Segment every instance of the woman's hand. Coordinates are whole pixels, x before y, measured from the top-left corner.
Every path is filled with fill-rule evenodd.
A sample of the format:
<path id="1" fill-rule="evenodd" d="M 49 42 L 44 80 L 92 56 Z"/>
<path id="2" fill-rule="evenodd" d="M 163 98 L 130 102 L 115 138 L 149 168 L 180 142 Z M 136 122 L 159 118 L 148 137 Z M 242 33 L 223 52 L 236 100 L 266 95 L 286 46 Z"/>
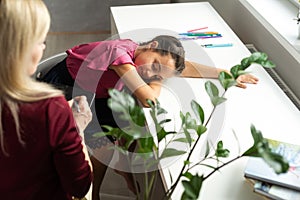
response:
<path id="1" fill-rule="evenodd" d="M 69 104 L 72 108 L 74 119 L 75 117 L 76 124 L 81 134 L 83 132 L 92 119 L 92 113 L 90 109 L 89 105 L 85 96 L 78 96 L 68 102 Z"/>
<path id="2" fill-rule="evenodd" d="M 88 103 L 87 100 L 86 96 L 76 96 L 76 97 L 69 101 L 68 102 L 71 108 L 72 108 L 73 114 L 77 127 L 77 128 L 82 139 L 83 152 L 85 156 L 85 158 L 88 162 L 90 166 L 91 170 L 93 170 L 93 166 L 90 159 L 89 153 L 87 149 L 87 147 L 84 141 L 84 132 L 83 132 L 92 119 L 92 113 Z"/>
<path id="3" fill-rule="evenodd" d="M 256 83 L 260 80 L 258 78 L 250 74 L 242 74 L 244 75 L 240 75 L 236 80 L 237 81 L 237 85 L 235 86 L 239 87 L 244 88 L 248 87 L 246 85 L 246 83 L 254 84 L 258 84 Z"/>

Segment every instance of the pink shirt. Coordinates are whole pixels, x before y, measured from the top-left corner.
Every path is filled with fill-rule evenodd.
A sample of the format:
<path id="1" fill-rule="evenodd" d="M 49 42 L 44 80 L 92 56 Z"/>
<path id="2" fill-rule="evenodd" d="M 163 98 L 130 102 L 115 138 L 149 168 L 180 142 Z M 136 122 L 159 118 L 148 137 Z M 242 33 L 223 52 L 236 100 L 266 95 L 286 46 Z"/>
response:
<path id="1" fill-rule="evenodd" d="M 4 139 L 9 156 L 5 156 L 0 149 L 0 199 L 45 200 L 62 200 L 71 199 L 71 196 L 77 196 L 81 197 L 85 195 L 89 189 L 92 179 L 92 173 L 87 161 L 83 152 L 82 140 L 77 131 L 71 109 L 63 96 L 57 97 L 30 103 L 22 103 L 19 107 L 19 114 L 21 133 L 23 139 L 26 145 L 23 147 L 18 140 L 13 119 L 10 112 L 6 106 L 3 107 L 2 117 L 2 121 L 4 133 Z"/>
<path id="2" fill-rule="evenodd" d="M 79 45 L 72 48 L 66 51 L 68 55 L 66 62 L 69 72 L 72 77 L 80 87 L 91 92 L 96 93 L 96 98 L 109 98 L 108 89 L 113 88 L 120 90 L 123 88 L 124 84 L 114 70 L 109 69 L 109 65 L 113 65 L 130 64 L 135 66 L 134 61 L 134 53 L 138 45 L 138 44 L 128 39 L 124 40 L 120 39 L 121 40 L 114 40 L 102 41 Z"/>

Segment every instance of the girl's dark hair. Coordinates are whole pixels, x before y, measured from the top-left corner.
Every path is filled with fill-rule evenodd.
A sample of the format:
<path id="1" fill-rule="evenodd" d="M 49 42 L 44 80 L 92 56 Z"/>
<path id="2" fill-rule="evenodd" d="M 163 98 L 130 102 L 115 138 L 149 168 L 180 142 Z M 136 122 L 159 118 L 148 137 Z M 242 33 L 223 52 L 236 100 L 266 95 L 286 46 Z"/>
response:
<path id="1" fill-rule="evenodd" d="M 160 35 L 158 36 L 157 36 L 150 41 L 139 44 L 142 45 L 146 45 L 154 41 L 156 41 L 158 42 L 158 46 L 156 48 L 152 48 L 151 50 L 158 53 L 163 56 L 168 55 L 170 54 L 175 61 L 175 67 L 177 72 L 180 73 L 182 72 L 185 67 L 185 51 L 180 41 L 175 37 L 167 35 Z"/>

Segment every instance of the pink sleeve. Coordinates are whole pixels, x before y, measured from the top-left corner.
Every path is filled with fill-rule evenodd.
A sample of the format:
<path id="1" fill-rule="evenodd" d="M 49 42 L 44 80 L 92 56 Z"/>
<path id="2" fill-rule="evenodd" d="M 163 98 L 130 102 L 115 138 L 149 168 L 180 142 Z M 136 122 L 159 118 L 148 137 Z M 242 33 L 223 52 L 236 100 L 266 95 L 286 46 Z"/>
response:
<path id="1" fill-rule="evenodd" d="M 124 53 L 118 56 L 118 57 L 113 60 L 113 62 L 111 62 L 111 65 L 117 65 L 128 64 L 135 65 L 132 59 L 127 53 Z"/>

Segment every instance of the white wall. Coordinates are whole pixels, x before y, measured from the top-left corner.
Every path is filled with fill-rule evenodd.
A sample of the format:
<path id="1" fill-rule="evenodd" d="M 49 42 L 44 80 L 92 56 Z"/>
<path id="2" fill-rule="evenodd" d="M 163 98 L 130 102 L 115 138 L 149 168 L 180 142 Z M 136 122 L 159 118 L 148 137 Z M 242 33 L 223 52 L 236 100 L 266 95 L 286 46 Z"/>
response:
<path id="1" fill-rule="evenodd" d="M 170 0 L 121 0 L 44 0 L 50 12 L 52 20 L 50 32 L 57 32 L 62 33 L 66 32 L 77 33 L 83 32 L 87 33 L 100 32 L 110 32 L 110 13 L 109 6 L 135 5 L 144 4 L 165 3 L 169 3 Z"/>

